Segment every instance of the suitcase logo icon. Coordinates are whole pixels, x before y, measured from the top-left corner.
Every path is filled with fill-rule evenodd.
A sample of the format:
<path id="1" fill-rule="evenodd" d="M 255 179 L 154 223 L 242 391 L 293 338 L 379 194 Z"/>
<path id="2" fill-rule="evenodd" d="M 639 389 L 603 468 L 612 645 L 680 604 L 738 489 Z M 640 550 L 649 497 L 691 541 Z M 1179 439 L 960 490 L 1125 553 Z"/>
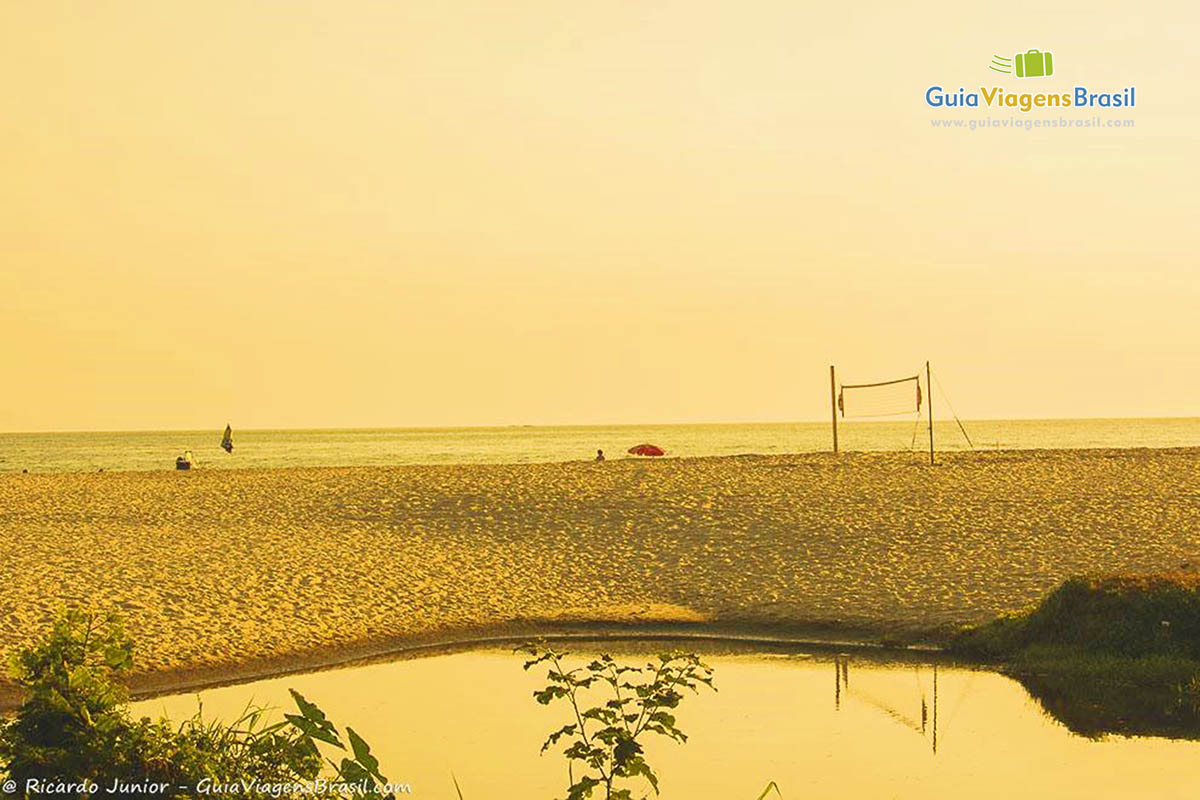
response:
<path id="1" fill-rule="evenodd" d="M 1009 74 L 1015 73 L 1017 77 L 1022 78 L 1047 77 L 1053 75 L 1053 58 L 1050 52 L 1031 49 L 1024 53 L 1018 53 L 1012 58 L 997 56 L 993 56 L 989 68 L 994 71 Z"/>
<path id="2" fill-rule="evenodd" d="M 1014 59 L 1016 76 L 1020 78 L 1048 77 L 1053 74 L 1053 61 L 1051 52 L 1040 52 L 1035 49 L 1031 49 L 1024 53 L 1017 53 Z"/>

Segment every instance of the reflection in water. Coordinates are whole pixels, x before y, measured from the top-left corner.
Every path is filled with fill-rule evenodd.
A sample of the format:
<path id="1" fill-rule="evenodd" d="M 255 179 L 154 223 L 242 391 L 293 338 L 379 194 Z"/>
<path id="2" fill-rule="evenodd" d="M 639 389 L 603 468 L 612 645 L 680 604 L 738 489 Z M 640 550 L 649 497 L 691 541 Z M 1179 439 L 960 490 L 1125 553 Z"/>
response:
<path id="1" fill-rule="evenodd" d="M 1194 695 L 1177 686 L 1163 687 L 1130 684 L 1122 681 L 1087 679 L 1043 673 L 1014 676 L 1047 715 L 1078 735 L 1094 739 L 1110 735 L 1159 737 L 1200 741 L 1200 705 Z M 916 694 L 919 704 L 919 718 L 915 719 L 897 706 L 895 698 L 882 697 L 863 690 L 851 691 L 849 677 L 851 657 L 837 654 L 833 662 L 835 677 L 834 708 L 840 710 L 846 700 L 853 698 L 885 714 L 900 725 L 929 738 L 932 752 L 938 751 L 938 664 L 894 666 L 893 670 L 910 669 L 916 678 Z M 930 671 L 930 704 L 922 677 L 922 670 Z"/>
<path id="2" fill-rule="evenodd" d="M 1131 686 L 1126 683 L 1111 683 L 1095 680 L 1082 680 L 1051 675 L 1020 675 L 1018 680 L 1046 711 L 1073 732 L 1082 736 L 1096 738 L 1111 734 L 1130 736 L 1154 736 L 1194 740 L 1200 740 L 1200 709 L 1195 699 L 1178 687 Z"/>
<path id="3" fill-rule="evenodd" d="M 847 698 L 853 697 L 882 712 L 896 721 L 903 727 L 929 738 L 932 752 L 936 755 L 938 747 L 938 667 L 936 663 L 930 665 L 932 677 L 932 719 L 930 719 L 930 705 L 926 700 L 921 677 L 921 665 L 915 665 L 911 667 L 915 675 L 920 712 L 919 721 L 911 717 L 884 699 L 867 692 L 850 693 L 849 670 L 850 658 L 845 655 L 837 655 L 834 659 L 835 685 L 834 704 L 835 710 L 840 711 L 842 706 L 843 686 Z M 907 667 L 897 667 L 894 669 L 907 669 Z"/>
<path id="4" fill-rule="evenodd" d="M 1195 775 L 1200 774 L 1200 744 L 1161 738 L 1085 739 L 1053 721 L 1017 682 L 1000 674 L 939 664 L 917 661 L 773 651 L 689 642 L 681 646 L 700 652 L 715 671 L 718 693 L 690 697 L 679 711 L 679 725 L 690 735 L 687 744 L 652 742 L 647 756 L 662 780 L 662 800 L 754 800 L 768 781 L 776 781 L 786 798 L 911 798 L 915 800 L 1050 798 L 1057 800 L 1139 797 L 1195 799 Z M 251 699 L 281 708 L 289 705 L 288 686 L 315 700 L 338 724 L 349 724 L 369 742 L 392 779 L 413 783 L 414 795 L 430 800 L 458 800 L 451 772 L 468 800 L 515 797 L 534 799 L 561 796 L 566 770 L 561 758 L 537 755 L 547 731 L 558 721 L 560 710 L 537 705 L 531 696 L 543 677 L 522 671 L 523 658 L 504 650 L 484 650 L 298 675 L 202 692 L 205 714 L 231 718 Z M 579 658 L 610 651 L 619 660 L 638 663 L 671 644 L 571 643 Z M 180 719 L 196 711 L 196 697 L 184 695 L 137 703 L 136 713 Z M 831 660 L 835 671 L 834 687 L 827 682 Z"/>

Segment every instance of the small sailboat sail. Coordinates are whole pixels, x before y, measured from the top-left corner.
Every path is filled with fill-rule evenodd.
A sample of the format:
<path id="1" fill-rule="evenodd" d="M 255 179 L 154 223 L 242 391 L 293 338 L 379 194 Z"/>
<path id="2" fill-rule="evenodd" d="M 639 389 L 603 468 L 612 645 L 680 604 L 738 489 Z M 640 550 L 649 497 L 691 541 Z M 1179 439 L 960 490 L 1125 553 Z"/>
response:
<path id="1" fill-rule="evenodd" d="M 233 449 L 232 432 L 231 426 L 227 424 L 223 436 L 220 446 L 228 453 L 232 453 Z"/>

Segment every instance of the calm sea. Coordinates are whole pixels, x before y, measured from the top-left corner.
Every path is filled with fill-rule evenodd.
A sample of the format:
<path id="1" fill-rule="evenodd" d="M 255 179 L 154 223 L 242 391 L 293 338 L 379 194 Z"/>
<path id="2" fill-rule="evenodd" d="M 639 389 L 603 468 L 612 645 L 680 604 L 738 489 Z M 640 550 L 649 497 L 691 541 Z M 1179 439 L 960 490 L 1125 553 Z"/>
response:
<path id="1" fill-rule="evenodd" d="M 629 447 L 645 442 L 656 444 L 673 456 L 797 453 L 830 449 L 829 423 L 729 424 L 396 429 L 236 430 L 234 454 L 228 456 L 219 447 L 223 426 L 206 431 L 0 434 L 0 471 L 172 470 L 176 455 L 190 449 L 201 469 L 317 466 L 354 466 L 412 464 L 548 462 L 591 459 L 601 447 L 609 458 L 621 458 Z M 976 449 L 1111 448 L 1200 446 L 1200 418 L 1124 419 L 978 421 L 964 423 Z M 863 422 L 844 424 L 839 431 L 843 450 L 876 451 L 919 449 L 928 447 L 927 430 L 910 422 Z M 934 423 L 938 450 L 966 450 L 969 444 L 953 421 Z"/>

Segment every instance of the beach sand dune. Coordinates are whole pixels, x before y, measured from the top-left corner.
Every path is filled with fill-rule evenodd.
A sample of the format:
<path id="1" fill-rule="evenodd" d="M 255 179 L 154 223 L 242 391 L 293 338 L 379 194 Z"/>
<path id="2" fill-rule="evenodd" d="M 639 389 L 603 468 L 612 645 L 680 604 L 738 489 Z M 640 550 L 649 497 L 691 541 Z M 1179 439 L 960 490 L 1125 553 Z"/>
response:
<path id="1" fill-rule="evenodd" d="M 121 610 L 136 641 L 139 668 L 157 674 L 239 673 L 470 632 L 537 631 L 542 624 L 606 621 L 701 623 L 718 628 L 789 632 L 833 625 L 835 630 L 907 635 L 976 622 L 1035 601 L 1063 577 L 1084 572 L 1156 570 L 1200 562 L 1200 450 L 1001 451 L 943 456 L 932 469 L 916 454 L 755 456 L 546 464 L 30 475 L 0 475 L 0 646 L 10 649 L 39 637 L 59 606 L 76 603 Z"/>

